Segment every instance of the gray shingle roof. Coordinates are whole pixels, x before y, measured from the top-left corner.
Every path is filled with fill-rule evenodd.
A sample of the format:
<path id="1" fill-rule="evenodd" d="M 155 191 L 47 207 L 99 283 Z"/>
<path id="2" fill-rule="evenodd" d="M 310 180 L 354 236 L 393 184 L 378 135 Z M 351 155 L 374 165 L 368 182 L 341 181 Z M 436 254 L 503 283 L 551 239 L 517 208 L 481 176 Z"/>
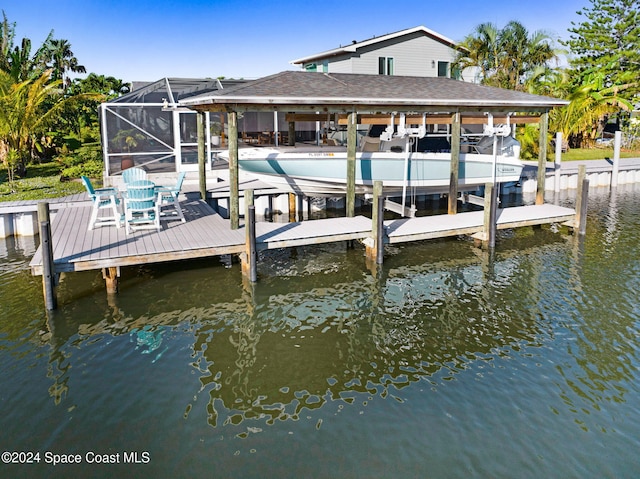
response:
<path id="1" fill-rule="evenodd" d="M 334 111 L 347 110 L 356 107 L 374 109 L 404 108 L 408 110 L 454 110 L 467 108 L 506 109 L 516 111 L 545 110 L 568 103 L 563 100 L 474 84 L 446 78 L 418 77 L 306 72 L 302 71 L 286 71 L 258 79 L 227 89 L 186 99 L 179 103 L 200 109 L 215 109 L 225 105 L 241 108 L 250 106 L 289 107 L 322 106 Z"/>

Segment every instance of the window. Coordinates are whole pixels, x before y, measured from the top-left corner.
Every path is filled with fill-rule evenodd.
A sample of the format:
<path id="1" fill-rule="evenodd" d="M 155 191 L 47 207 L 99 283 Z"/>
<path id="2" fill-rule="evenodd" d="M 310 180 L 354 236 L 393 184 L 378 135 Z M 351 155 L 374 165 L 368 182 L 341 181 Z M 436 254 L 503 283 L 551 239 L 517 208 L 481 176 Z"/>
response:
<path id="1" fill-rule="evenodd" d="M 328 61 L 324 61 L 321 63 L 308 63 L 304 65 L 304 70 L 308 72 L 325 72 L 325 73 L 329 71 L 329 66 Z"/>
<path id="2" fill-rule="evenodd" d="M 448 77 L 449 64 L 448 62 L 438 61 L 438 77 Z"/>
<path id="3" fill-rule="evenodd" d="M 379 57 L 379 75 L 394 75 L 394 61 L 393 57 Z"/>

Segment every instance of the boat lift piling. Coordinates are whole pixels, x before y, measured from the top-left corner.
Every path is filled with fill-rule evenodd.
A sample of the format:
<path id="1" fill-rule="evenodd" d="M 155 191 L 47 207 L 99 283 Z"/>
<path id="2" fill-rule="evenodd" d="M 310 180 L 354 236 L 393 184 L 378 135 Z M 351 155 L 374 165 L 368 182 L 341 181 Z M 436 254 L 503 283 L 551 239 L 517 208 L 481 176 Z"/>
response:
<path id="1" fill-rule="evenodd" d="M 348 114 L 347 137 L 347 168 L 346 201 L 346 217 L 355 217 L 355 190 L 356 168 L 357 131 L 357 115 L 355 111 Z"/>
<path id="2" fill-rule="evenodd" d="M 562 136 L 562 132 L 557 132 L 555 139 L 555 150 L 554 173 L 554 191 L 556 194 L 560 192 L 560 174 L 562 154 L 562 145 L 563 141 Z"/>
<path id="3" fill-rule="evenodd" d="M 245 242 L 245 250 L 241 255 L 242 274 L 249 282 L 254 283 L 257 281 L 257 260 L 256 237 L 256 220 L 254 200 L 254 190 L 245 190 L 245 227 L 246 231 Z"/>
<path id="4" fill-rule="evenodd" d="M 55 288 L 56 282 L 53 249 L 49 204 L 46 202 L 39 202 L 38 207 L 39 233 L 41 242 L 42 256 L 42 283 L 46 310 L 55 310 L 57 307 L 57 301 Z"/>
<path id="5" fill-rule="evenodd" d="M 364 240 L 366 258 L 370 261 L 375 261 L 376 264 L 382 264 L 384 255 L 384 199 L 382 195 L 383 189 L 383 183 L 379 181 L 374 182 L 372 209 L 372 237 Z"/>
<path id="6" fill-rule="evenodd" d="M 580 165 L 578 171 L 578 189 L 576 197 L 576 203 L 575 208 L 576 214 L 574 222 L 574 231 L 577 231 L 579 236 L 586 235 L 587 204 L 589 185 L 589 180 L 586 176 L 586 165 Z"/>
<path id="7" fill-rule="evenodd" d="M 612 170 L 610 188 L 616 188 L 618 184 L 619 169 L 620 157 L 620 153 L 622 138 L 622 131 L 616 131 L 614 135 L 614 141 L 613 166 Z"/>
<path id="8" fill-rule="evenodd" d="M 450 180 L 448 202 L 448 214 L 457 214 L 457 207 L 459 172 L 461 124 L 461 118 L 459 110 L 458 112 L 454 113 L 451 120 L 451 153 L 450 176 Z"/>
<path id="9" fill-rule="evenodd" d="M 540 205 L 544 204 L 545 183 L 546 173 L 547 149 L 547 145 L 548 141 L 547 137 L 549 118 L 549 113 L 547 109 L 540 115 L 539 128 L 540 128 L 539 135 L 539 155 L 537 177 L 537 187 L 535 204 Z"/>

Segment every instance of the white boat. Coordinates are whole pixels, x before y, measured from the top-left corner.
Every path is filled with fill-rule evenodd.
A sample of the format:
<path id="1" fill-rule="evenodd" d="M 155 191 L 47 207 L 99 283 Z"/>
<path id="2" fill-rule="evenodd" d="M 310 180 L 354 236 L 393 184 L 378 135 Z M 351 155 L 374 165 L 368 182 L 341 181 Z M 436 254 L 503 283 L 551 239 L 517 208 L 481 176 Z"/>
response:
<path id="1" fill-rule="evenodd" d="M 371 191 L 375 181 L 382 180 L 385 193 L 413 189 L 426 192 L 440 192 L 449 191 L 451 152 L 417 152 L 418 137 L 389 135 L 387 141 L 383 134 L 381 138 L 362 137 L 360 149 L 356 154 L 356 173 L 355 184 L 357 193 L 366 193 Z M 345 194 L 347 179 L 347 152 L 345 147 L 321 146 L 271 148 L 267 147 L 243 148 L 238 149 L 238 164 L 240 169 L 275 187 L 311 195 Z M 473 152 L 459 154 L 459 190 L 468 190 L 487 183 L 519 182 L 523 165 L 519 159 L 520 144 L 510 136 L 498 137 L 494 135 L 485 137 L 473 147 Z M 497 144 L 496 154 L 493 153 L 494 140 Z"/>

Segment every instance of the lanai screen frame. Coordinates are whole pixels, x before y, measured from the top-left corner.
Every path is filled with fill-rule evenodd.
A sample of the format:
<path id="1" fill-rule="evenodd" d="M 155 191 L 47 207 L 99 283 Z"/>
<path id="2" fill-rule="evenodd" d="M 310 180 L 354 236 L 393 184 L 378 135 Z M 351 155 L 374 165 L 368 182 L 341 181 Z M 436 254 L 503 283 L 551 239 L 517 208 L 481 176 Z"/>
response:
<path id="1" fill-rule="evenodd" d="M 167 173 L 197 170 L 197 151 L 196 112 L 178 104 L 178 100 L 209 91 L 221 90 L 223 86 L 219 79 L 188 79 L 164 78 L 141 87 L 122 97 L 100 105 L 99 110 L 100 117 L 105 179 L 114 176 L 120 175 L 124 167 L 139 166 L 152 172 Z M 215 159 L 215 148 L 212 144 L 211 126 L 214 121 L 223 121 L 224 113 L 214 113 L 205 115 L 205 134 L 207 162 L 206 166 L 209 171 Z M 127 141 L 124 137 L 117 141 L 116 137 L 123 131 L 132 132 Z M 187 123 L 182 115 L 188 115 L 194 119 L 191 127 Z M 166 128 L 151 128 L 147 125 L 158 125 L 164 121 Z M 188 163 L 183 160 L 188 152 L 193 159 Z M 153 101 L 143 101 L 147 97 L 153 97 Z M 228 83 L 237 84 L 237 80 Z"/>

